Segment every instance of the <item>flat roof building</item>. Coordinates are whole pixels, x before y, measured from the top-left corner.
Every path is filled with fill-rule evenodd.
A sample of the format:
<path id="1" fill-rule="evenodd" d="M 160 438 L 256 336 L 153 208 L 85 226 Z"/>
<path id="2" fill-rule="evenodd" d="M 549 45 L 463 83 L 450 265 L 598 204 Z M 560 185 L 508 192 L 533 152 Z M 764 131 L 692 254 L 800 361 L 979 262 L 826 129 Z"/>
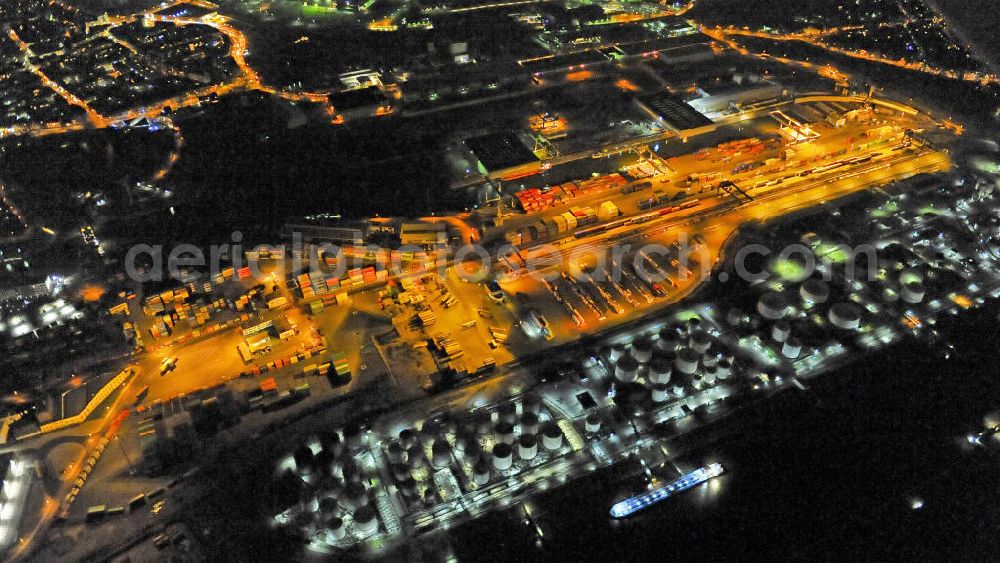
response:
<path id="1" fill-rule="evenodd" d="M 481 172 L 492 179 L 512 179 L 538 173 L 541 169 L 541 163 L 539 159 L 519 138 L 515 133 L 509 131 L 492 133 L 464 140 L 465 144 L 478 161 Z"/>

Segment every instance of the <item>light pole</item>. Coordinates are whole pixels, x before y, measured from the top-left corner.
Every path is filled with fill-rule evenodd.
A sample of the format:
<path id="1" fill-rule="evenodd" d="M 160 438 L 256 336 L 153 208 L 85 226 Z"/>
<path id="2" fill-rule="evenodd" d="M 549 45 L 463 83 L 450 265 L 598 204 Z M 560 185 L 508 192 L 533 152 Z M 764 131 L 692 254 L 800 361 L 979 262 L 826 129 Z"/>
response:
<path id="1" fill-rule="evenodd" d="M 123 446 L 120 441 L 120 435 L 116 434 L 115 439 L 119 446 L 123 455 L 125 458 L 129 466 L 129 475 L 135 475 L 135 470 Z"/>

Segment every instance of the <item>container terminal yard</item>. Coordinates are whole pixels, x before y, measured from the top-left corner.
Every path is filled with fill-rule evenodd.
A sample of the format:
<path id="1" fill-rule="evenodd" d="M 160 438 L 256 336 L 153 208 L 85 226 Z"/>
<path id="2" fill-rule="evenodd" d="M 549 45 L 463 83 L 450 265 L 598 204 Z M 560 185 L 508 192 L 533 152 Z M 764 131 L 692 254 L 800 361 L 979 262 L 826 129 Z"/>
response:
<path id="1" fill-rule="evenodd" d="M 624 43 L 579 51 L 559 33 L 538 41 L 556 54 L 518 59 L 524 90 L 499 91 L 484 101 L 437 102 L 436 91 L 405 103 L 421 79 L 364 90 L 327 92 L 271 87 L 248 62 L 248 39 L 209 2 L 171 2 L 145 12 L 89 20 L 67 7 L 68 18 L 149 64 L 140 71 L 173 76 L 165 92 L 80 98 L 59 84 L 67 82 L 24 26 L 6 30 L 19 62 L 18 79 L 37 80 L 66 104 L 57 122 L 8 124 L 0 133 L 7 140 L 140 126 L 171 131 L 174 148 L 155 181 L 169 176 L 183 153 L 182 112 L 247 92 L 318 107 L 324 125 L 354 131 L 366 119 L 414 123 L 494 103 L 499 117 L 488 131 L 457 118 L 440 163 L 452 193 L 472 195 L 468 209 L 416 217 L 345 218 L 328 212 L 286 220 L 281 238 L 252 246 L 236 231 L 212 249 L 133 247 L 131 279 L 100 300 L 101 319 L 131 348 L 92 369 L 82 363 L 40 415 L 13 414 L 2 419 L 0 547 L 19 560 L 137 559 L 211 541 L 181 522 L 185 512 L 218 492 L 208 477 L 242 455 L 268 467 L 260 526 L 291 540 L 308 556 L 392 557 L 396 548 L 519 506 L 541 542 L 545 531 L 530 517 L 530 498 L 610 467 L 640 467 L 645 486 L 617 498 L 605 514 L 621 520 L 740 470 L 713 458 L 690 460 L 676 439 L 783 392 L 804 392 L 825 373 L 905 339 L 921 339 L 949 354 L 936 322 L 1000 297 L 1000 167 L 971 147 L 963 126 L 938 110 L 858 84 L 831 66 L 793 64 L 802 74 L 772 72 L 778 58 L 751 54 L 729 40 L 742 34 L 674 19 L 658 28 L 681 45 L 636 52 Z M 78 229 L 84 244 L 102 257 L 114 246 L 97 221 Z M 25 316 L 3 314 L 0 328 L 26 338 L 34 329 Z M 678 4 L 625 18 L 672 19 L 692 8 Z M 405 20 L 397 13 L 367 23 L 368 30 L 391 33 Z M 43 316 L 73 320 L 79 312 L 61 302 Z M 148 58 L 140 52 L 164 40 L 172 57 Z M 759 64 L 721 70 L 711 60 L 716 56 Z M 380 77 L 376 70 L 341 74 L 341 82 Z M 31 227 L 4 193 L 4 203 L 23 231 Z M 141 189 L 169 205 L 170 191 L 149 184 Z M 988 426 L 967 439 L 976 447 L 997 428 Z M 87 53 L 99 70 L 108 56 L 103 47 Z M 199 72 L 176 72 L 168 64 L 198 65 Z M 191 56 L 196 41 L 216 58 Z M 473 8 L 440 7 L 451 16 Z M 615 111 L 592 111 L 610 99 Z M 450 45 L 455 61 L 469 55 Z"/>

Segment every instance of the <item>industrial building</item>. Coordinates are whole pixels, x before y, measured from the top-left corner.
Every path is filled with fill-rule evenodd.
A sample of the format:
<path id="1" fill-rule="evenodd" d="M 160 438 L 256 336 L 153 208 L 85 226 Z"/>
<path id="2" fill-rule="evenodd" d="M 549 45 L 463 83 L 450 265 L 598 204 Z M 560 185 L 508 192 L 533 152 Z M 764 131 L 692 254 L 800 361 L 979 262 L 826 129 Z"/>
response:
<path id="1" fill-rule="evenodd" d="M 664 91 L 652 94 L 635 96 L 634 100 L 637 106 L 650 115 L 665 127 L 683 137 L 694 136 L 712 131 L 717 127 L 714 123 L 692 106 L 673 94 Z"/>
<path id="2" fill-rule="evenodd" d="M 520 139 L 516 133 L 507 131 L 492 133 L 466 139 L 465 144 L 477 161 L 480 172 L 492 179 L 503 179 L 507 180 L 539 173 L 541 169 L 541 163 L 539 159 Z"/>

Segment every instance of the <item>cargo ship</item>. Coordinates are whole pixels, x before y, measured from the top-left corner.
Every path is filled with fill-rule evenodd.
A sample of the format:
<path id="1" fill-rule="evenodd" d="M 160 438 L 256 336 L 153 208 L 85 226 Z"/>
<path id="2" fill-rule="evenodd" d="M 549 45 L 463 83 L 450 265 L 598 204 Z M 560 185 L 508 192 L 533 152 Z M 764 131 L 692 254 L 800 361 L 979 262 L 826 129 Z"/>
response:
<path id="1" fill-rule="evenodd" d="M 678 479 L 670 483 L 658 486 L 642 493 L 616 503 L 611 508 L 610 513 L 613 518 L 618 519 L 626 518 L 654 504 L 681 492 L 694 487 L 722 474 L 725 470 L 720 463 L 712 463 L 682 476 Z"/>

